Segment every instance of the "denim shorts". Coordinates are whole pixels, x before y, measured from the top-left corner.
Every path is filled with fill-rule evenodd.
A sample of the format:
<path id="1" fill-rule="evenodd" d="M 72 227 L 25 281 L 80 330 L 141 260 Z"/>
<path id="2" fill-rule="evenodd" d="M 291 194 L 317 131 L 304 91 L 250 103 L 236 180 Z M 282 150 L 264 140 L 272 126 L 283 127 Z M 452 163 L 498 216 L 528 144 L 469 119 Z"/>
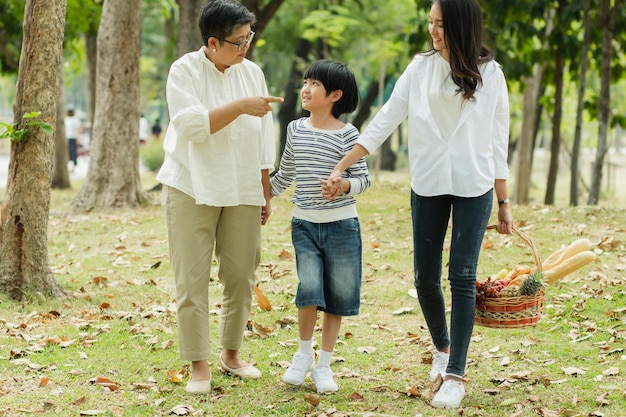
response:
<path id="1" fill-rule="evenodd" d="M 358 218 L 350 218 L 328 223 L 314 223 L 293 217 L 292 222 L 292 239 L 295 250 L 297 270 L 299 281 L 295 304 L 299 308 L 315 305 L 319 310 L 340 316 L 351 316 L 359 314 L 362 265 L 362 244 Z"/>

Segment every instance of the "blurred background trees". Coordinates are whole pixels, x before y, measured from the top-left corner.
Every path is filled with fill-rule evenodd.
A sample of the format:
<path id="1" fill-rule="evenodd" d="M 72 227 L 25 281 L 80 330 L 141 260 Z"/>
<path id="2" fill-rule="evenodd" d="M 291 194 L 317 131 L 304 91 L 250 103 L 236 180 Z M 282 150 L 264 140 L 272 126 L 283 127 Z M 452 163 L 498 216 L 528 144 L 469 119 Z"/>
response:
<path id="1" fill-rule="evenodd" d="M 625 62 L 626 8 L 621 0 L 522 0 L 515 2 L 482 2 L 488 35 L 509 82 L 511 105 L 511 143 L 512 199 L 524 205 L 532 200 L 554 205 L 558 176 L 568 171 L 570 204 L 598 204 L 611 190 L 602 188 L 619 167 L 605 159 L 615 152 L 625 152 L 621 133 L 626 112 L 623 72 Z M 248 55 L 265 70 L 271 93 L 286 98 L 276 110 L 279 152 L 285 142 L 285 124 L 303 113 L 298 102 L 303 69 L 317 58 L 332 58 L 348 63 L 357 75 L 361 94 L 361 107 L 348 119 L 361 130 L 390 93 L 395 81 L 414 54 L 429 48 L 427 16 L 432 0 L 401 0 L 383 4 L 374 0 L 241 0 L 257 17 L 257 35 Z M 158 119 L 164 129 L 168 118 L 164 94 L 168 68 L 174 59 L 201 46 L 197 25 L 198 10 L 205 0 L 141 0 L 141 24 L 139 34 L 139 101 L 136 113 L 145 115 L 151 125 Z M 65 27 L 63 77 L 64 90 L 58 106 L 76 108 L 82 118 L 88 140 L 94 124 L 97 64 L 97 38 L 104 0 L 67 0 L 67 19 Z M 15 80 L 22 36 L 23 0 L 6 0 L 0 7 L 0 120 L 12 119 Z M 377 154 L 370 157 L 372 170 L 406 169 L 405 126 L 401 127 Z M 538 149 L 549 159 L 543 196 L 532 196 L 533 159 Z M 139 151 L 151 169 L 158 169 L 161 154 L 158 144 L 150 143 Z M 52 186 L 69 187 L 68 172 L 56 162 Z M 581 152 L 594 154 L 592 167 L 580 165 Z M 63 145 L 64 135 L 57 135 L 57 153 Z M 111 117 L 108 111 L 100 113 L 99 118 Z M 61 134 L 62 124 L 59 119 L 56 130 Z M 133 123 L 134 116 L 127 118 L 126 123 Z"/>

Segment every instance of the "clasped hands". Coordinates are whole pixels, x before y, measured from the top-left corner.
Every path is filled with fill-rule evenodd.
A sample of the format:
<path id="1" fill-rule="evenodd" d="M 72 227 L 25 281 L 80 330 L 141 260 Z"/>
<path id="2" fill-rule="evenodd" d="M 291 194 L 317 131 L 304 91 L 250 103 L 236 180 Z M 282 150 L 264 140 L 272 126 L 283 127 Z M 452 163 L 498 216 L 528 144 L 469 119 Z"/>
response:
<path id="1" fill-rule="evenodd" d="M 319 180 L 322 185 L 322 195 L 325 199 L 329 200 L 333 200 L 337 197 L 343 192 L 342 185 L 342 181 L 341 172 L 334 170 L 326 180 L 321 179 Z"/>

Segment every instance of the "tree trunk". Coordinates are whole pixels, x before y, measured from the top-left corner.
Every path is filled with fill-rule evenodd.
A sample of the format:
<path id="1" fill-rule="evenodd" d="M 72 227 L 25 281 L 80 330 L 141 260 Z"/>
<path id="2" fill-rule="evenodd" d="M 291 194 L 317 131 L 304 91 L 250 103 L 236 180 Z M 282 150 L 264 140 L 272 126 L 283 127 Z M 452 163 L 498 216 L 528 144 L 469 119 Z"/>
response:
<path id="1" fill-rule="evenodd" d="M 27 127 L 29 134 L 26 142 L 12 142 L 6 194 L 2 207 L 0 238 L 0 291 L 17 300 L 21 300 L 38 291 L 53 297 L 61 297 L 66 294 L 55 279 L 50 269 L 47 242 L 47 232 L 50 201 L 50 188 L 54 138 L 37 127 Z M 56 122 L 58 95 L 58 80 L 61 61 L 66 8 L 66 0 L 28 0 L 25 5 L 22 46 L 14 109 L 14 122 L 24 128 L 23 115 L 28 112 L 41 112 L 37 120 L 54 126 Z"/>
<path id="2" fill-rule="evenodd" d="M 540 103 L 540 99 L 543 95 L 544 88 L 542 82 L 544 66 L 537 64 L 534 67 L 532 76 L 524 79 L 526 87 L 523 96 L 523 105 L 522 127 L 519 140 L 516 148 L 518 156 L 518 168 L 515 185 L 514 199 L 519 204 L 525 205 L 529 203 L 529 193 L 531 181 L 532 167 L 534 152 L 538 130 L 539 130 L 542 107 Z M 545 33 L 547 39 L 553 28 L 554 9 L 549 9 L 546 14 L 546 26 Z M 544 47 L 548 47 L 547 42 L 544 42 Z"/>
<path id="3" fill-rule="evenodd" d="M 619 0 L 600 0 L 599 11 L 600 26 L 602 29 L 602 47 L 600 68 L 601 82 L 599 101 L 599 109 L 598 116 L 599 120 L 598 135 L 598 145 L 592 171 L 592 178 L 588 200 L 589 205 L 598 205 L 601 185 L 604 158 L 608 150 L 607 140 L 610 117 L 610 94 L 611 72 L 612 40 L 615 27 L 616 16 L 619 10 Z M 610 7 L 613 2 L 613 8 Z"/>
<path id="4" fill-rule="evenodd" d="M 561 134 L 563 91 L 564 56 L 558 41 L 553 41 L 551 47 L 555 52 L 554 77 L 554 86 L 555 90 L 554 107 L 552 119 L 552 135 L 550 147 L 550 161 L 544 203 L 548 205 L 554 204 L 554 200 L 559 163 Z M 559 30 L 564 30 L 560 26 L 563 16 L 566 0 L 559 0 L 557 5 L 556 14 L 556 22 L 555 27 Z"/>
<path id="5" fill-rule="evenodd" d="M 178 34 L 176 48 L 176 59 L 182 56 L 186 53 L 197 50 L 204 45 L 199 28 L 199 21 L 201 8 L 206 0 L 176 0 L 179 7 L 179 21 L 177 27 Z"/>
<path id="6" fill-rule="evenodd" d="M 85 89 L 86 103 L 86 118 L 84 127 L 90 135 L 94 120 L 95 108 L 97 64 L 97 31 L 95 32 L 89 32 L 85 34 L 86 48 L 86 53 L 88 68 L 88 72 Z"/>
<path id="7" fill-rule="evenodd" d="M 68 169 L 68 158 L 69 154 L 64 123 L 65 119 L 65 101 L 63 67 L 63 61 L 62 59 L 59 68 L 59 80 L 58 84 L 59 91 L 57 103 L 57 110 L 55 134 L 54 149 L 54 156 L 53 171 L 51 185 L 52 189 L 69 189 L 71 187 Z"/>
<path id="8" fill-rule="evenodd" d="M 140 0 L 108 0 L 104 2 L 102 17 L 98 33 L 96 105 L 90 152 L 90 161 L 85 182 L 73 201 L 73 211 L 90 211 L 97 208 L 133 208 L 148 201 L 148 193 L 141 188 L 139 169 L 139 145 L 138 134 L 140 113 L 139 108 L 139 60 Z"/>
<path id="9" fill-rule="evenodd" d="M 266 26 L 284 1 L 285 0 L 271 0 L 262 7 L 261 4 L 265 2 L 261 0 L 244 0 L 240 3 L 257 16 L 256 17 L 256 23 L 254 29 L 256 33 L 255 38 L 249 48 L 247 54 L 248 59 L 252 59 L 254 52 L 256 41 L 261 38 Z"/>
<path id="10" fill-rule="evenodd" d="M 360 132 L 364 123 L 369 117 L 371 113 L 371 108 L 378 95 L 378 80 L 371 80 L 369 84 L 365 95 L 363 99 L 360 103 L 356 114 L 352 121 L 352 123 Z"/>
<path id="11" fill-rule="evenodd" d="M 547 205 L 554 205 L 556 184 L 558 174 L 561 133 L 562 110 L 563 92 L 563 79 L 564 59 L 560 49 L 557 48 L 555 55 L 555 67 L 554 84 L 555 88 L 554 109 L 552 120 L 552 135 L 550 147 L 550 159 L 545 198 L 544 203 Z"/>
<path id="12" fill-rule="evenodd" d="M 534 148 L 534 140 L 536 132 L 536 120 L 538 117 L 536 110 L 538 105 L 539 93 L 543 71 L 543 66 L 536 64 L 532 77 L 525 78 L 525 89 L 523 95 L 523 106 L 522 127 L 520 137 L 516 148 L 518 168 L 515 185 L 515 201 L 519 204 L 525 205 L 529 203 L 529 196 L 530 182 L 532 170 L 532 155 Z"/>
<path id="13" fill-rule="evenodd" d="M 573 146 L 572 149 L 570 173 L 570 206 L 578 206 L 579 188 L 579 158 L 582 130 L 584 103 L 584 97 L 586 85 L 586 76 L 589 59 L 588 53 L 590 44 L 591 32 L 591 25 L 589 16 L 590 0 L 584 0 L 583 7 L 583 23 L 584 33 L 578 80 L 576 121 Z"/>
<path id="14" fill-rule="evenodd" d="M 297 45 L 294 60 L 284 93 L 284 101 L 280 104 L 278 116 L 279 120 L 280 130 L 279 159 L 282 154 L 286 143 L 286 128 L 289 122 L 295 119 L 297 114 L 296 107 L 298 103 L 299 92 L 303 77 L 305 63 L 312 46 L 310 42 L 303 38 L 299 38 Z"/>

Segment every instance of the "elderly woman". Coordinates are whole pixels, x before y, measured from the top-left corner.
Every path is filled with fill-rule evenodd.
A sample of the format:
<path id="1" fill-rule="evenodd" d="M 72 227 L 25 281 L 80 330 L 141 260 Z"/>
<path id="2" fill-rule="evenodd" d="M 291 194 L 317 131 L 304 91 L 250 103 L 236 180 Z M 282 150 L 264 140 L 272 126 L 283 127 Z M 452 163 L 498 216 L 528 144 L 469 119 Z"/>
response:
<path id="1" fill-rule="evenodd" d="M 218 278 L 223 285 L 219 332 L 222 350 L 219 356 L 220 368 L 242 378 L 261 378 L 261 371 L 240 358 L 240 348 L 251 307 L 255 274 L 260 258 L 260 229 L 271 214 L 269 176 L 275 161 L 275 142 L 270 103 L 283 100 L 268 95 L 264 74 L 257 65 L 246 59 L 246 53 L 254 36 L 255 16 L 235 0 L 209 0 L 202 9 L 199 24 L 204 45 L 199 50 L 186 54 L 174 62 L 170 69 L 166 90 L 170 121 L 164 140 L 165 160 L 156 179 L 163 184 L 162 202 L 166 221 L 171 263 L 176 285 L 178 332 L 181 359 L 191 361 L 192 373 L 185 390 L 190 393 L 205 394 L 211 392 L 211 373 L 207 360 L 210 355 L 209 332 L 209 288 L 213 252 L 219 264 Z"/>

